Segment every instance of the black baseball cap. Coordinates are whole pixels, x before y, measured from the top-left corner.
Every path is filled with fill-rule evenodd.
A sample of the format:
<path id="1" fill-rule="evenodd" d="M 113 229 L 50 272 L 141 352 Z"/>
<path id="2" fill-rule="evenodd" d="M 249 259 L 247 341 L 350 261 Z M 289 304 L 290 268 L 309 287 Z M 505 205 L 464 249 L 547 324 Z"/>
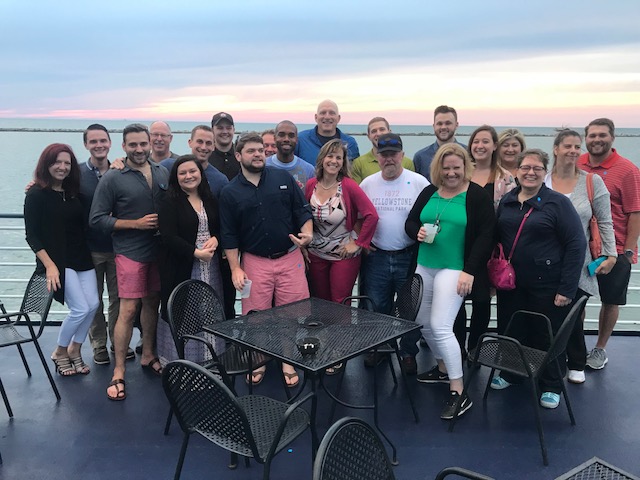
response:
<path id="1" fill-rule="evenodd" d="M 218 124 L 222 121 L 226 121 L 232 125 L 234 125 L 233 117 L 229 114 L 224 112 L 219 112 L 214 115 L 211 122 L 212 127 L 216 126 Z"/>
<path id="2" fill-rule="evenodd" d="M 378 152 L 381 153 L 390 151 L 391 152 L 399 152 L 403 151 L 403 146 L 402 141 L 399 135 L 392 133 L 388 133 L 381 135 L 378 139 Z"/>

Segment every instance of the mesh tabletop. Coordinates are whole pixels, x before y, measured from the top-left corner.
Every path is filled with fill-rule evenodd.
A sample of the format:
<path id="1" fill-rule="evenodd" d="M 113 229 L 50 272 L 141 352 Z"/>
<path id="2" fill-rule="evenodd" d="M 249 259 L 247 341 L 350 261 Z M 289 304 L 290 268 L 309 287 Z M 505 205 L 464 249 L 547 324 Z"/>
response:
<path id="1" fill-rule="evenodd" d="M 219 336 L 275 357 L 308 371 L 314 372 L 319 371 L 397 338 L 420 327 L 416 324 L 390 316 L 314 298 L 310 298 L 293 303 L 208 326 L 206 330 Z M 319 339 L 319 347 L 316 353 L 311 355 L 302 355 L 298 350 L 296 342 L 307 337 L 313 337 Z"/>
<path id="2" fill-rule="evenodd" d="M 555 479 L 558 480 L 638 480 L 638 477 L 623 471 L 614 466 L 596 457 L 593 458 L 563 475 Z"/>

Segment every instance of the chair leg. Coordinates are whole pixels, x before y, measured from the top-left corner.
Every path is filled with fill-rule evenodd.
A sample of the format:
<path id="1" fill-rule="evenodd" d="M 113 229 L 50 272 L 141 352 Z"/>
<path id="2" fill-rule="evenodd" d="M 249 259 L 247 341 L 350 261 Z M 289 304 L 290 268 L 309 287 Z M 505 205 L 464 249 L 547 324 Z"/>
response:
<path id="1" fill-rule="evenodd" d="M 23 364 L 25 368 L 26 372 L 29 378 L 32 375 L 25 355 L 21 345 L 17 344 L 16 346 L 17 348 Z"/>
<path id="2" fill-rule="evenodd" d="M 13 418 L 13 413 L 5 390 L 1 378 L 0 381 L 0 393 L 2 396 L 9 418 Z"/>
<path id="3" fill-rule="evenodd" d="M 61 397 L 50 370 L 49 369 L 48 365 L 41 348 L 37 339 L 38 338 L 33 338 L 33 342 L 37 351 L 44 369 L 46 373 L 55 395 L 58 401 L 60 401 Z"/>
<path id="4" fill-rule="evenodd" d="M 164 434 L 165 436 L 169 434 L 169 431 L 173 416 L 173 411 L 171 406 L 170 405 L 169 411 L 165 425 Z"/>
<path id="5" fill-rule="evenodd" d="M 538 432 L 539 440 L 542 454 L 543 458 L 543 464 L 548 467 L 548 461 L 547 450 L 545 445 L 543 428 L 540 417 L 539 406 L 539 397 L 537 385 L 537 379 L 529 377 L 530 381 L 532 399 L 535 417 L 536 425 Z"/>
<path id="6" fill-rule="evenodd" d="M 186 432 L 184 435 L 179 458 L 176 468 L 174 476 L 174 480 L 179 480 L 180 478 L 186 452 L 189 440 L 190 434 Z"/>
<path id="7" fill-rule="evenodd" d="M 339 396 L 341 392 L 343 382 L 346 372 L 347 363 L 345 360 L 343 367 L 339 373 L 339 376 L 334 396 L 337 398 L 341 398 Z M 331 409 L 329 417 L 329 424 L 330 426 L 333 422 L 334 419 L 337 403 L 338 402 L 332 401 Z"/>
<path id="8" fill-rule="evenodd" d="M 400 371 L 400 375 L 403 381 L 404 388 L 405 388 L 408 399 L 413 412 L 415 422 L 419 424 L 419 416 L 416 408 L 414 403 L 413 396 L 409 388 L 409 384 L 406 373 L 402 368 L 401 357 L 397 347 L 395 350 L 396 359 L 397 358 Z M 395 374 L 392 368 L 392 372 L 394 377 L 394 381 L 397 386 L 397 382 L 395 379 Z"/>
<path id="9" fill-rule="evenodd" d="M 556 370 L 561 383 L 562 392 L 563 394 L 570 419 L 571 425 L 575 425 L 576 424 L 574 416 L 567 391 L 566 389 L 565 382 L 561 375 L 561 371 L 559 365 L 557 357 L 554 363 L 555 363 Z"/>
<path id="10" fill-rule="evenodd" d="M 272 460 L 272 456 L 267 456 L 264 463 L 263 470 L 263 480 L 269 480 L 270 478 L 270 468 Z"/>
<path id="11" fill-rule="evenodd" d="M 393 364 L 391 355 L 387 355 L 387 361 L 392 378 L 395 386 L 397 387 L 398 383 L 397 378 Z M 397 352 L 398 364 L 399 365 L 401 369 L 401 358 Z"/>
<path id="12" fill-rule="evenodd" d="M 230 463 L 228 464 L 228 468 L 232 470 L 237 468 L 238 462 L 238 454 L 234 452 L 231 452 L 230 455 Z"/>
<path id="13" fill-rule="evenodd" d="M 492 380 L 495 374 L 495 368 L 492 368 L 486 385 L 483 396 L 483 401 L 486 401 L 490 387 Z"/>

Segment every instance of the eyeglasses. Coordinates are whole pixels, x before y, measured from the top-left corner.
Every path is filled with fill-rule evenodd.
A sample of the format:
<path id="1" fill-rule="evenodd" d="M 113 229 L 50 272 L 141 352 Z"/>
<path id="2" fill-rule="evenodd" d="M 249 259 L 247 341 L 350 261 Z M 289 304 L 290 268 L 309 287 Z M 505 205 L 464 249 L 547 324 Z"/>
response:
<path id="1" fill-rule="evenodd" d="M 380 140 L 378 142 L 378 147 L 393 146 L 400 146 L 402 145 L 400 141 L 396 139 L 390 138 L 392 139 Z"/>
<path id="2" fill-rule="evenodd" d="M 171 137 L 171 134 L 154 133 L 150 133 L 151 138 L 152 137 L 165 139 Z"/>
<path id="3" fill-rule="evenodd" d="M 526 173 L 532 170 L 537 174 L 547 170 L 546 169 L 545 167 L 537 166 L 526 165 L 522 165 L 518 167 L 518 168 L 521 172 Z"/>

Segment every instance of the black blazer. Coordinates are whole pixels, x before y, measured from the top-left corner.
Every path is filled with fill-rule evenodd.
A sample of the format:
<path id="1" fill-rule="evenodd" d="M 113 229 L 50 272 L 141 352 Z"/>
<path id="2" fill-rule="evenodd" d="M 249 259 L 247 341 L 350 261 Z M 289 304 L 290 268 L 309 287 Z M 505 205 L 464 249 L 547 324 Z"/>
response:
<path id="1" fill-rule="evenodd" d="M 488 300 L 490 288 L 486 264 L 495 245 L 494 236 L 496 219 L 492 200 L 486 190 L 471 181 L 467 191 L 466 207 L 467 221 L 465 232 L 464 255 L 464 264 L 463 271 L 474 276 L 473 289 L 470 297 L 479 300 Z M 435 185 L 430 185 L 423 190 L 414 203 L 405 224 L 405 231 L 410 238 L 415 239 L 421 226 L 420 215 L 424 207 L 437 189 Z"/>
<path id="2" fill-rule="evenodd" d="M 180 195 L 179 199 L 166 196 L 159 210 L 159 227 L 163 245 L 160 266 L 162 307 L 165 312 L 168 299 L 174 288 L 183 281 L 191 277 L 198 226 L 198 218 L 197 214 L 189 202 L 186 195 Z M 215 197 L 204 201 L 204 206 L 208 219 L 210 235 L 219 239 L 219 216 L 218 203 Z M 215 255 L 219 255 L 221 248 L 217 248 Z"/>

